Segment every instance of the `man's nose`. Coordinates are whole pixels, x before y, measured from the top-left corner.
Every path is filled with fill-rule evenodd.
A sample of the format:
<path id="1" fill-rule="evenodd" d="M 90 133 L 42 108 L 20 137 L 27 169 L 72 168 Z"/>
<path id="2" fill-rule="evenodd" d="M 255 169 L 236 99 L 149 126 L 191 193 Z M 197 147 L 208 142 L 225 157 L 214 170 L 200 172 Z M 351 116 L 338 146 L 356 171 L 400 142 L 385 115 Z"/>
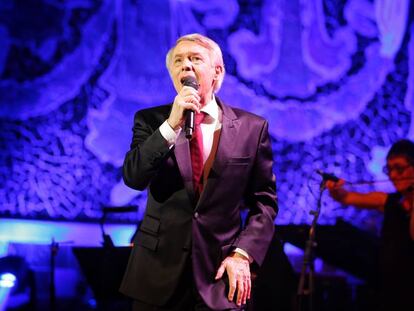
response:
<path id="1" fill-rule="evenodd" d="M 190 60 L 186 58 L 185 58 L 182 63 L 182 71 L 190 71 L 192 68 L 192 64 Z"/>

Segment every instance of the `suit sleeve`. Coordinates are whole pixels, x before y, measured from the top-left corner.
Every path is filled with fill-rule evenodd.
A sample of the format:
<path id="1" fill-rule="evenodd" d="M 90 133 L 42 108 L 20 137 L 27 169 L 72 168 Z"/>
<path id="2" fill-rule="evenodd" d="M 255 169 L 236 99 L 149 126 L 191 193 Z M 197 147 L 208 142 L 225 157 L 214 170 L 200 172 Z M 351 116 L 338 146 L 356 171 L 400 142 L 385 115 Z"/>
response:
<path id="1" fill-rule="evenodd" d="M 273 173 L 273 155 L 268 130 L 268 123 L 265 121 L 261 130 L 260 138 L 258 143 L 256 156 L 246 193 L 246 204 L 249 210 L 246 222 L 246 227 L 241 233 L 235 246 L 242 249 L 253 258 L 254 262 L 261 266 L 274 233 L 274 220 L 278 211 L 278 207 L 275 180 L 275 176 Z"/>
<path id="2" fill-rule="evenodd" d="M 125 156 L 123 167 L 123 176 L 125 184 L 133 189 L 144 190 L 158 171 L 170 149 L 167 142 L 161 134 L 159 128 L 153 129 L 145 118 L 145 113 L 138 111 L 134 118 L 133 137 L 130 149 Z"/>

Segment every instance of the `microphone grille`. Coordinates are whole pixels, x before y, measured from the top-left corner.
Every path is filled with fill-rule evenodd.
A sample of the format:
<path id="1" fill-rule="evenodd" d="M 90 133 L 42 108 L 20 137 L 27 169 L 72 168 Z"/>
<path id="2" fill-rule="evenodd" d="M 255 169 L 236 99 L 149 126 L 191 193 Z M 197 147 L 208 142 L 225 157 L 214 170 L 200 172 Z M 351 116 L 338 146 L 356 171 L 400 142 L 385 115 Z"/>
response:
<path id="1" fill-rule="evenodd" d="M 181 79 L 181 83 L 185 86 L 188 86 L 193 88 L 197 90 L 198 90 L 199 84 L 198 86 L 198 82 L 196 78 L 191 76 L 188 76 Z"/>

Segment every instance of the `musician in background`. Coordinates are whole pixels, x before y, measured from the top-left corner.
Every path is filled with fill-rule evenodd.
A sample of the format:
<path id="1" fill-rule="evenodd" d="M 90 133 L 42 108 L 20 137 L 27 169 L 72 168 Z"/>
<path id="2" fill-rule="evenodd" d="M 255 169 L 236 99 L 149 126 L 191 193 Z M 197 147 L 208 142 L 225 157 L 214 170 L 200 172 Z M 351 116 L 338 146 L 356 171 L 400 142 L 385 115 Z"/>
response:
<path id="1" fill-rule="evenodd" d="M 396 189 L 395 193 L 376 192 L 362 193 L 345 190 L 345 182 L 342 178 L 337 182 L 327 181 L 326 185 L 332 198 L 345 205 L 351 205 L 358 208 L 375 209 L 384 213 L 383 223 L 381 233 L 380 266 L 380 284 L 381 310 L 414 310 L 414 182 L 414 142 L 404 139 L 393 144 L 386 158 L 387 162 L 384 171 Z"/>

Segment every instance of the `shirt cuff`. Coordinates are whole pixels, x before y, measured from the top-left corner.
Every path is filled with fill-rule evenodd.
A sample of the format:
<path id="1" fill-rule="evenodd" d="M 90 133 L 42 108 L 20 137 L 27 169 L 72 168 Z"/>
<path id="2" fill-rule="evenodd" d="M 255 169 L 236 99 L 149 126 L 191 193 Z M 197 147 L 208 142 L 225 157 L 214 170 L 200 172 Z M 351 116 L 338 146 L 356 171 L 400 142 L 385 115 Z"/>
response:
<path id="1" fill-rule="evenodd" d="M 233 252 L 235 252 L 243 256 L 247 259 L 248 259 L 249 263 L 252 263 L 253 261 L 253 259 L 249 256 L 247 252 L 242 249 L 238 248 L 237 248 L 233 250 L 235 251 Z"/>
<path id="2" fill-rule="evenodd" d="M 162 124 L 159 129 L 161 134 L 167 142 L 168 146 L 171 148 L 175 143 L 178 136 L 181 131 L 181 128 L 175 131 L 173 130 L 166 120 Z"/>

